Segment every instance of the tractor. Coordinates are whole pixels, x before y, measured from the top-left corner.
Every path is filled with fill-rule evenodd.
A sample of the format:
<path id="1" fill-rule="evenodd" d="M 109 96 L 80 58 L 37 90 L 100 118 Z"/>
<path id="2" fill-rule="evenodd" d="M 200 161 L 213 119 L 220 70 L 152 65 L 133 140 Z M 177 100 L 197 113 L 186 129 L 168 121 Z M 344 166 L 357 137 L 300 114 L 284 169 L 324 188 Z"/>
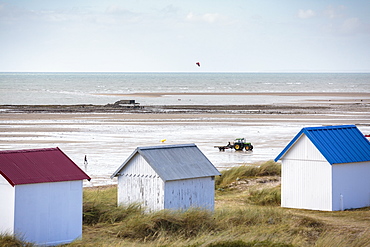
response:
<path id="1" fill-rule="evenodd" d="M 219 148 L 219 151 L 225 151 L 225 149 L 230 149 L 234 148 L 237 151 L 241 151 L 244 149 L 247 151 L 251 151 L 253 150 L 253 146 L 250 142 L 246 142 L 245 139 L 246 138 L 236 138 L 233 143 L 230 143 L 230 142 L 225 146 L 214 146 L 215 148 Z"/>
<path id="2" fill-rule="evenodd" d="M 233 146 L 236 151 L 242 151 L 244 149 L 247 151 L 253 150 L 253 146 L 250 142 L 246 142 L 244 138 L 236 138 L 234 142 Z"/>

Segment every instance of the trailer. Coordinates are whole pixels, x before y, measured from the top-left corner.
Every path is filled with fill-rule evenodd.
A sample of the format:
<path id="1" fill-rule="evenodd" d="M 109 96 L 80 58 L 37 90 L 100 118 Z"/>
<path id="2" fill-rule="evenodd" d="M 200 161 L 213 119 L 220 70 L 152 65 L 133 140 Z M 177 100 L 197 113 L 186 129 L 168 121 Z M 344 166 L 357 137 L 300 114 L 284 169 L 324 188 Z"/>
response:
<path id="1" fill-rule="evenodd" d="M 228 143 L 227 145 L 223 146 L 214 146 L 214 148 L 218 148 L 220 152 L 221 151 L 225 151 L 225 149 L 235 149 L 235 151 L 240 151 L 244 150 L 247 151 L 251 151 L 253 150 L 253 146 L 250 142 L 246 142 L 245 139 L 246 138 L 236 138 L 233 143 L 229 142 Z"/>

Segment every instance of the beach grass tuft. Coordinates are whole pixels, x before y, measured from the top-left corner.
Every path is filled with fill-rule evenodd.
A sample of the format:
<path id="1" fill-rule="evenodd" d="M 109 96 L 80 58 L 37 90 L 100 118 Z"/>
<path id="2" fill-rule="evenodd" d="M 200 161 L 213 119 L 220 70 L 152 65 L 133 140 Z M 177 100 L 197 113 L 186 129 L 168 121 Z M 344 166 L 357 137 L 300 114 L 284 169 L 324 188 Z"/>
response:
<path id="1" fill-rule="evenodd" d="M 210 244 L 205 247 L 258 247 L 293 247 L 293 245 L 291 244 L 278 243 L 266 240 L 264 241 L 255 241 L 247 242 L 240 240 L 232 240 L 228 241 L 222 241 Z"/>
<path id="2" fill-rule="evenodd" d="M 163 210 L 156 212 L 143 214 L 141 215 L 137 214 L 131 217 L 127 218 L 127 220 L 123 221 L 115 227 L 116 237 L 145 240 L 154 240 L 164 237 L 162 236 L 171 237 L 180 237 L 187 238 L 196 236 L 201 233 L 208 232 L 215 230 L 217 226 L 214 218 L 211 212 L 207 210 L 198 209 L 194 208 L 183 211 L 179 210 L 174 211 L 168 210 Z"/>
<path id="3" fill-rule="evenodd" d="M 286 215 L 285 211 L 284 211 L 277 207 L 244 207 L 242 208 L 235 208 L 219 210 L 215 211 L 215 217 L 219 224 L 221 229 L 230 229 L 234 227 L 258 226 L 265 225 L 265 224 L 270 225 L 274 224 L 281 223 Z"/>
<path id="4" fill-rule="evenodd" d="M 281 187 L 280 185 L 275 187 L 270 188 L 258 189 L 253 189 L 249 191 L 249 195 L 247 198 L 247 202 L 258 205 L 266 206 L 269 205 L 276 206 L 280 206 L 281 202 Z"/>
<path id="5" fill-rule="evenodd" d="M 265 176 L 281 176 L 281 164 L 277 163 L 272 160 L 266 162 L 240 166 L 230 168 L 221 172 L 221 176 L 217 176 L 215 183 L 217 188 L 222 188 L 240 179 L 247 178 Z"/>
<path id="6" fill-rule="evenodd" d="M 35 246 L 31 243 L 25 242 L 18 238 L 9 234 L 4 234 L 0 233 L 0 246 L 18 247 L 30 247 Z"/>
<path id="7" fill-rule="evenodd" d="M 133 215 L 139 215 L 143 214 L 144 210 L 139 203 L 135 203 L 127 205 L 123 205 L 117 206 L 117 187 L 110 187 L 104 190 L 99 189 L 95 191 L 93 190 L 84 190 L 83 218 L 83 223 L 89 225 L 93 225 L 99 223 L 113 223 L 122 221 L 129 217 Z"/>

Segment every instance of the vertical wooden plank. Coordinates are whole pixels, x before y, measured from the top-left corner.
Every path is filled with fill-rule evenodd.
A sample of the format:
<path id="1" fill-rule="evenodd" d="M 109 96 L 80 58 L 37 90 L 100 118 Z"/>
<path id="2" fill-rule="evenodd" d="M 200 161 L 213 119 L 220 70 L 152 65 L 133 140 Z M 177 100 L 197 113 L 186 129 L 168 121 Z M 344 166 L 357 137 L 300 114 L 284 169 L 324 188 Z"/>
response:
<path id="1" fill-rule="evenodd" d="M 153 169 L 145 160 L 141 155 L 137 154 L 130 161 L 124 168 L 120 173 L 118 177 L 118 205 L 134 203 L 139 203 L 146 207 L 148 211 L 159 210 L 164 209 L 164 195 L 163 188 L 164 190 L 163 180 L 157 175 Z"/>
<path id="2" fill-rule="evenodd" d="M 14 232 L 14 221 L 15 199 L 15 188 L 9 184 L 7 180 L 2 176 L 0 174 L 0 189 L 1 193 L 0 208 L 0 232 L 13 234 Z"/>
<path id="3" fill-rule="evenodd" d="M 333 210 L 342 210 L 341 203 L 343 204 L 343 209 L 358 208 L 370 206 L 370 181 L 369 177 L 370 173 L 370 162 L 360 162 L 358 163 L 336 164 L 332 165 L 333 171 Z"/>
<path id="4" fill-rule="evenodd" d="M 210 177 L 205 177 L 201 178 L 197 178 L 171 181 L 167 181 L 165 185 L 165 209 L 186 209 L 192 207 L 199 207 L 211 210 L 214 210 L 214 180 Z"/>
<path id="5" fill-rule="evenodd" d="M 331 166 L 307 137 L 303 135 L 282 159 L 282 197 L 281 206 L 284 207 L 309 209 L 324 210 L 332 210 L 332 183 Z"/>

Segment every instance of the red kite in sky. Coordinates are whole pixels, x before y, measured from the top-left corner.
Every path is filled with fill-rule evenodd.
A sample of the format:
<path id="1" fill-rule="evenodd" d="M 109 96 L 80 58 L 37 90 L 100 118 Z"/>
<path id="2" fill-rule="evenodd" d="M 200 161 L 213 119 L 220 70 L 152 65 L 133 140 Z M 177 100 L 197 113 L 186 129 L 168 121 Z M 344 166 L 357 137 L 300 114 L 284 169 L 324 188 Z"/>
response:
<path id="1" fill-rule="evenodd" d="M 200 62 L 196 62 L 196 66 L 197 64 L 199 68 L 200 66 Z"/>

